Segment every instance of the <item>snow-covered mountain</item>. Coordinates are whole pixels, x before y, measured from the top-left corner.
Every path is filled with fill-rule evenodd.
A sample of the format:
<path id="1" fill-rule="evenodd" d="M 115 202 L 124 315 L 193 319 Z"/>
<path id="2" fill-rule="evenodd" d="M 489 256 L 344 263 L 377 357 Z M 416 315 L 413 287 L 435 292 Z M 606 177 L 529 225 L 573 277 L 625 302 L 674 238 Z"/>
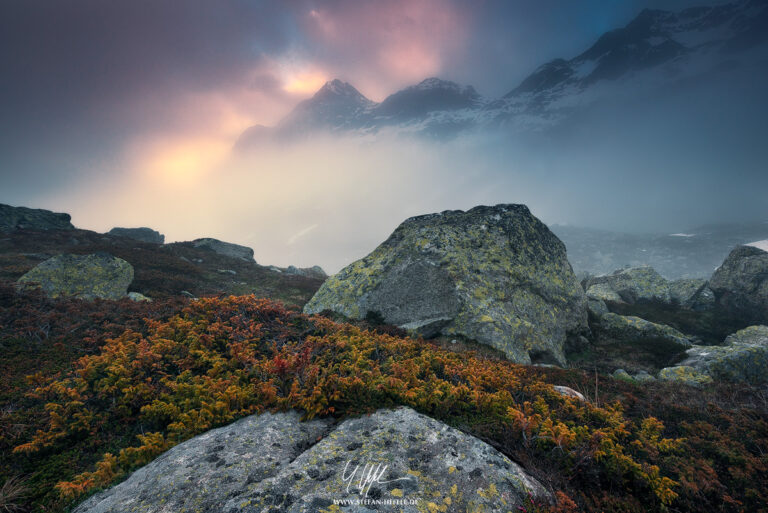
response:
<path id="1" fill-rule="evenodd" d="M 389 131 L 442 137 L 473 129 L 498 128 L 513 131 L 538 131 L 553 127 L 585 108 L 607 101 L 620 101 L 653 95 L 654 91 L 693 79 L 697 80 L 725 67 L 764 67 L 768 59 L 768 0 L 744 0 L 715 6 L 690 8 L 677 12 L 658 10 L 644 10 L 625 27 L 605 33 L 589 49 L 570 59 L 556 59 L 541 66 L 503 97 L 495 100 L 482 97 L 471 87 L 432 77 L 393 94 L 380 103 L 369 100 L 350 84 L 337 80 L 329 81 L 311 98 L 302 102 L 274 128 L 252 127 L 243 134 L 237 144 L 238 148 L 247 148 L 269 138 L 290 138 L 318 131 L 367 134 Z"/>

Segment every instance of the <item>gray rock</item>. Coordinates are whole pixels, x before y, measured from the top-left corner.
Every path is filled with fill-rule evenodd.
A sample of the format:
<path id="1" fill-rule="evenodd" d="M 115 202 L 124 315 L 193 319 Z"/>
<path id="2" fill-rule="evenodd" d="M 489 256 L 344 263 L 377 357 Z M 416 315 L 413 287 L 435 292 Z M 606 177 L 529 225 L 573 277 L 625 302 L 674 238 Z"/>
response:
<path id="1" fill-rule="evenodd" d="M 703 279 L 690 278 L 688 279 L 680 279 L 669 282 L 670 295 L 672 303 L 688 309 L 699 310 L 705 310 L 714 307 L 714 295 L 708 286 L 708 281 Z"/>
<path id="2" fill-rule="evenodd" d="M 594 299 L 590 297 L 588 299 L 588 310 L 590 314 L 594 318 L 599 319 L 603 315 L 609 312 L 606 303 L 601 299 Z"/>
<path id="3" fill-rule="evenodd" d="M 628 373 L 623 369 L 616 369 L 612 374 L 612 376 L 616 379 L 617 379 L 629 382 L 634 382 L 634 378 Z"/>
<path id="4" fill-rule="evenodd" d="M 727 313 L 751 323 L 768 323 L 768 252 L 754 246 L 739 246 L 732 251 L 723 263 L 714 273 L 710 280 L 710 287 L 715 294 L 718 306 Z"/>
<path id="5" fill-rule="evenodd" d="M 71 296 L 83 299 L 119 299 L 127 295 L 127 289 L 133 280 L 134 274 L 133 267 L 126 261 L 105 253 L 98 253 L 89 255 L 76 255 L 64 254 L 55 256 L 39 264 L 19 279 L 18 283 L 23 286 L 40 286 L 45 293 L 51 297 Z"/>
<path id="6" fill-rule="evenodd" d="M 652 375 L 647 372 L 647 371 L 642 370 L 633 376 L 634 380 L 640 383 L 644 383 L 649 382 L 656 381 L 656 378 Z"/>
<path id="7" fill-rule="evenodd" d="M 591 300 L 603 302 L 603 306 L 605 301 L 618 302 L 622 302 L 621 296 L 607 283 L 596 283 L 588 286 L 586 293 L 587 297 Z"/>
<path id="8" fill-rule="evenodd" d="M 148 243 L 163 244 L 165 240 L 165 236 L 154 230 L 146 227 L 134 228 L 128 228 L 114 227 L 107 233 L 110 235 L 128 238 Z"/>
<path id="9" fill-rule="evenodd" d="M 593 278 L 588 281 L 588 292 L 596 285 L 607 285 L 608 289 L 613 291 L 623 301 L 630 304 L 648 302 L 654 302 L 669 303 L 671 298 L 669 285 L 667 281 L 651 267 L 647 266 L 618 270 L 611 274 Z M 597 297 L 607 301 L 614 301 L 614 299 L 607 297 Z"/>
<path id="10" fill-rule="evenodd" d="M 439 332 L 447 336 L 461 335 L 499 349 L 515 362 L 548 361 L 564 364 L 563 346 L 568 335 L 587 330 L 586 297 L 567 260 L 564 244 L 523 205 L 500 205 L 493 207 L 476 207 L 466 212 L 452 211 L 411 218 L 402 223 L 389 238 L 364 259 L 355 262 L 327 280 L 304 309 L 307 314 L 331 310 L 359 320 L 371 312 L 378 312 L 387 323 L 410 328 L 421 334 Z"/>
<path id="11" fill-rule="evenodd" d="M 254 261 L 254 253 L 252 248 L 232 243 L 225 242 L 212 238 L 203 238 L 192 241 L 193 246 L 197 248 L 203 248 L 211 250 L 218 254 L 241 259 L 247 261 Z"/>
<path id="12" fill-rule="evenodd" d="M 679 382 L 690 386 L 701 387 L 712 382 L 712 378 L 708 375 L 702 373 L 690 366 L 681 365 L 679 366 L 669 367 L 662 369 L 659 373 L 659 380 L 666 381 Z"/>
<path id="13" fill-rule="evenodd" d="M 321 267 L 316 265 L 308 268 L 298 268 L 292 265 L 282 270 L 285 274 L 294 275 L 317 279 L 325 280 L 328 276 L 325 272 Z"/>
<path id="14" fill-rule="evenodd" d="M 185 513 L 194 511 L 315 513 L 330 508 L 334 499 L 413 500 L 418 503 L 398 505 L 396 510 L 413 513 L 448 505 L 447 511 L 466 511 L 470 507 L 491 511 L 514 509 L 523 502 L 529 491 L 542 503 L 550 500 L 548 492 L 516 464 L 485 443 L 407 408 L 381 410 L 372 415 L 346 420 L 335 426 L 327 419 L 301 423 L 296 412 L 252 416 L 225 427 L 211 431 L 177 446 L 133 474 L 124 482 L 89 499 L 76 509 L 74 513 L 163 512 Z M 359 487 L 361 474 L 372 470 L 381 474 L 371 486 Z M 363 505 L 341 507 L 340 511 L 367 511 Z"/>
<path id="15" fill-rule="evenodd" d="M 137 302 L 152 302 L 151 298 L 148 297 L 140 293 L 136 292 L 129 292 L 127 295 L 130 300 Z"/>
<path id="16" fill-rule="evenodd" d="M 613 313 L 607 313 L 602 316 L 598 323 L 593 324 L 593 330 L 597 333 L 599 341 L 631 346 L 646 350 L 652 353 L 673 355 L 684 351 L 692 346 L 691 341 L 683 334 L 669 326 L 655 323 L 633 316 L 624 316 Z"/>
<path id="17" fill-rule="evenodd" d="M 586 400 L 585 396 L 581 393 L 567 386 L 555 385 L 553 387 L 555 391 L 562 395 L 566 397 L 571 397 L 579 400 L 580 401 L 585 402 Z"/>
<path id="18" fill-rule="evenodd" d="M 768 383 L 768 326 L 752 326 L 739 331 L 727 337 L 723 346 L 696 346 L 686 351 L 688 357 L 680 364 L 693 368 L 700 373 L 708 375 L 717 381 L 741 382 L 759 385 Z"/>
<path id="19" fill-rule="evenodd" d="M 9 233 L 13 231 L 21 229 L 38 230 L 73 230 L 74 226 L 70 223 L 71 215 L 64 213 L 55 213 L 48 210 L 38 209 L 32 209 L 24 207 L 15 207 L 8 205 L 0 204 L 0 233 Z"/>

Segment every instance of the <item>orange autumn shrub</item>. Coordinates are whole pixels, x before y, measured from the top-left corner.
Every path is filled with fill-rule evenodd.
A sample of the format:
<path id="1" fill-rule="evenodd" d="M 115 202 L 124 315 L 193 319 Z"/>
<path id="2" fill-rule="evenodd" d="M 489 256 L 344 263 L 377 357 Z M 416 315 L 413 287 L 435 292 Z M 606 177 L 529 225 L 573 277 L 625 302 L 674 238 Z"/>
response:
<path id="1" fill-rule="evenodd" d="M 627 413 L 627 405 L 617 400 L 599 406 L 559 395 L 543 378 L 541 370 L 467 353 L 450 352 L 425 341 L 368 331 L 352 325 L 299 314 L 267 300 L 247 296 L 197 300 L 168 320 L 147 320 L 145 331 L 128 330 L 108 340 L 98 353 L 81 357 L 67 376 L 47 380 L 36 375 L 30 397 L 45 404 L 48 425 L 13 451 L 26 458 L 43 457 L 86 440 L 97 440 L 106 433 L 122 433 L 119 447 L 104 449 L 91 469 L 54 485 L 66 501 L 106 486 L 169 448 L 204 431 L 250 414 L 271 410 L 300 409 L 306 417 L 358 414 L 396 405 L 408 405 L 424 413 L 485 436 L 513 458 L 555 473 L 551 483 L 560 488 L 553 511 L 576 511 L 576 506 L 587 511 L 646 511 L 670 509 L 681 511 L 757 511 L 765 505 L 765 419 L 754 420 L 748 427 L 758 438 L 753 447 L 740 447 L 736 431 L 718 438 L 706 422 L 668 426 L 673 419 Z M 751 474 L 744 476 L 722 464 L 729 456 L 733 465 L 747 465 Z M 748 485 L 743 494 L 730 487 L 740 479 Z M 704 472 L 709 483 L 698 483 L 698 472 Z M 709 460 L 720 445 L 726 453 Z M 728 489 L 732 495 L 710 493 Z M 539 512 L 551 506 L 537 505 Z"/>

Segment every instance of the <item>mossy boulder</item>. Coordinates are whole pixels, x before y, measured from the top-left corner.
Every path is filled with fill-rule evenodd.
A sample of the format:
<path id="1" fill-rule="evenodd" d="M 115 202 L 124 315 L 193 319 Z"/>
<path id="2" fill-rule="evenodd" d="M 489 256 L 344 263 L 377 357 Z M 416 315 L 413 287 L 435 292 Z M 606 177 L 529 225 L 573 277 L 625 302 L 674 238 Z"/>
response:
<path id="1" fill-rule="evenodd" d="M 15 207 L 8 205 L 0 204 L 0 233 L 7 233 L 21 229 L 34 230 L 73 230 L 74 226 L 71 223 L 71 218 L 69 214 L 63 213 L 55 213 L 48 210 L 38 209 L 34 209 L 23 207 Z"/>
<path id="2" fill-rule="evenodd" d="M 710 287 L 715 295 L 719 309 L 725 313 L 749 323 L 768 323 L 768 252 L 754 246 L 739 246 L 732 251 L 720 267 L 715 271 L 710 280 Z"/>
<path id="3" fill-rule="evenodd" d="M 658 377 L 661 380 L 679 382 L 690 386 L 699 387 L 712 383 L 712 378 L 708 375 L 700 372 L 696 369 L 690 366 L 681 365 L 681 366 L 668 367 L 661 370 Z"/>
<path id="4" fill-rule="evenodd" d="M 247 261 L 254 261 L 254 252 L 252 248 L 232 243 L 222 241 L 212 238 L 202 238 L 192 241 L 193 247 L 207 249 L 219 254 Z"/>
<path id="5" fill-rule="evenodd" d="M 127 289 L 134 277 L 133 267 L 126 261 L 105 253 L 78 255 L 64 254 L 55 256 L 39 264 L 20 278 L 17 282 L 22 286 L 39 286 L 49 297 L 71 296 L 83 299 L 119 299 L 127 296 Z"/>
<path id="6" fill-rule="evenodd" d="M 671 327 L 666 325 L 654 323 L 635 316 L 625 316 L 609 312 L 602 315 L 598 321 L 592 325 L 599 343 L 623 346 L 628 346 L 661 356 L 670 356 L 684 351 L 692 346 L 691 342 L 685 335 Z"/>
<path id="7" fill-rule="evenodd" d="M 620 300 L 630 304 L 648 302 L 669 303 L 671 299 L 669 282 L 651 267 L 647 266 L 617 270 L 608 275 L 595 277 L 587 281 L 587 290 L 590 297 L 607 301 L 615 301 Z"/>
<path id="8" fill-rule="evenodd" d="M 189 513 L 198 511 L 316 513 L 326 511 L 374 511 L 359 505 L 336 506 L 333 500 L 394 500 L 397 511 L 408 513 L 431 511 L 518 511 L 530 493 L 536 502 L 546 505 L 551 499 L 546 490 L 519 466 L 484 442 L 407 408 L 381 410 L 369 416 L 345 420 L 336 425 L 330 418 L 301 422 L 297 412 L 255 415 L 184 442 L 132 474 L 126 481 L 92 497 L 75 509 L 75 513 L 160 512 Z M 363 473 L 374 476 L 370 485 L 363 484 Z"/>
<path id="9" fill-rule="evenodd" d="M 303 310 L 309 314 L 330 310 L 359 320 L 374 312 L 387 322 L 429 337 L 438 333 L 448 336 L 462 336 L 499 349 L 515 362 L 564 363 L 563 346 L 569 335 L 587 330 L 586 297 L 568 261 L 564 244 L 523 205 L 478 206 L 468 211 L 450 211 L 411 218 L 402 223 L 387 240 L 366 257 L 355 262 L 327 280 Z"/>
<path id="10" fill-rule="evenodd" d="M 768 383 L 768 326 L 750 326 L 727 337 L 723 346 L 697 346 L 688 350 L 687 357 L 681 364 L 692 367 L 701 373 L 706 374 L 718 381 L 737 382 L 756 384 L 763 384 Z"/>
<path id="11" fill-rule="evenodd" d="M 596 283 L 588 286 L 586 293 L 588 299 L 603 302 L 607 301 L 614 302 L 618 302 L 622 301 L 621 296 L 607 283 Z"/>
<path id="12" fill-rule="evenodd" d="M 130 238 L 138 241 L 157 244 L 163 244 L 165 240 L 165 236 L 157 231 L 147 227 L 133 228 L 128 228 L 114 227 L 108 233 L 109 235 Z"/>

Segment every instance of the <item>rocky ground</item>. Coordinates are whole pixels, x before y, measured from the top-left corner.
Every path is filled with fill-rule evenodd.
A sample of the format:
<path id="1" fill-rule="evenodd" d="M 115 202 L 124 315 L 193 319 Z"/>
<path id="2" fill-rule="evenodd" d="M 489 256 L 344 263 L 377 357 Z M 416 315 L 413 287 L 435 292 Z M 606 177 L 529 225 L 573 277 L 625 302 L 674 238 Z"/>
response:
<path id="1" fill-rule="evenodd" d="M 381 504 L 334 505 L 336 496 L 413 501 L 398 503 L 398 511 L 743 511 L 763 511 L 768 471 L 768 251 L 737 245 L 710 277 L 668 280 L 648 265 L 576 279 L 562 242 L 523 205 L 498 205 L 410 218 L 368 256 L 327 279 L 321 268 L 265 267 L 253 261 L 253 249 L 209 238 L 167 245 L 155 230 L 122 228 L 103 235 L 74 228 L 65 214 L 0 207 L 0 397 L 1 507 L 9 511 L 66 511 L 81 502 L 76 512 L 161 511 L 375 511 Z M 369 483 L 348 478 L 347 460 L 363 467 L 368 460 L 387 470 Z M 293 311 L 245 293 L 282 301 Z"/>

